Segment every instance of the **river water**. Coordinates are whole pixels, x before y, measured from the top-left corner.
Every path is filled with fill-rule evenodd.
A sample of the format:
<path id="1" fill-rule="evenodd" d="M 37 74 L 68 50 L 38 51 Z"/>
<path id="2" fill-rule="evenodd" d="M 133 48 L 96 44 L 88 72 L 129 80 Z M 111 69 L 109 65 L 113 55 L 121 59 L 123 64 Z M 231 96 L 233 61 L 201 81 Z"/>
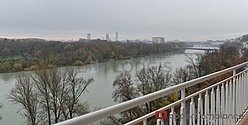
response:
<path id="1" fill-rule="evenodd" d="M 64 67 L 60 69 L 68 68 L 69 69 L 74 69 L 79 72 L 78 76 L 86 78 L 93 77 L 95 81 L 87 87 L 88 92 L 83 94 L 81 99 L 88 102 L 90 106 L 90 110 L 92 111 L 97 108 L 102 108 L 116 104 L 112 98 L 112 93 L 114 89 L 112 86 L 112 84 L 116 77 L 119 72 L 125 70 L 131 72 L 134 77 L 135 73 L 144 67 L 146 68 L 148 67 L 161 65 L 164 66 L 164 70 L 168 72 L 173 73 L 177 68 L 185 66 L 187 64 L 186 59 L 188 54 L 194 56 L 194 53 L 204 53 L 204 51 L 198 50 L 186 50 L 185 53 L 178 53 L 162 54 L 143 57 L 130 59 L 126 60 L 121 60 L 109 62 L 99 63 L 87 65 L 79 67 L 75 66 Z M 27 72 L 5 73 L 0 73 L 0 103 L 4 104 L 3 109 L 0 109 L 0 113 L 2 116 L 2 120 L 0 121 L 0 125 L 25 125 L 25 120 L 21 115 L 17 113 L 21 108 L 17 105 L 13 104 L 6 99 L 6 96 L 11 89 L 15 86 L 15 79 L 17 75 L 22 74 L 29 75 L 33 73 L 31 70 Z"/>

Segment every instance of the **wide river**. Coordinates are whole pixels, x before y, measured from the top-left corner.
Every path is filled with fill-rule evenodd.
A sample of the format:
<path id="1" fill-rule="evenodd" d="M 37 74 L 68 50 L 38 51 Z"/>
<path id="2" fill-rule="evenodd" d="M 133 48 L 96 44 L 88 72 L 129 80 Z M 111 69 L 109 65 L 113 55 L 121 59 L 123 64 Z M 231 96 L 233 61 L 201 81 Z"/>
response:
<path id="1" fill-rule="evenodd" d="M 114 89 L 112 86 L 112 84 L 116 77 L 119 72 L 124 70 L 131 71 L 133 75 L 143 67 L 147 68 L 148 67 L 161 65 L 165 67 L 164 69 L 172 74 L 177 68 L 185 66 L 187 64 L 186 59 L 188 54 L 194 56 L 194 53 L 204 53 L 204 51 L 196 50 L 186 50 L 185 53 L 162 54 L 130 59 L 126 60 L 121 60 L 109 62 L 99 63 L 87 65 L 79 67 L 76 66 L 64 67 L 61 69 L 67 68 L 71 69 L 75 69 L 79 72 L 78 76 L 86 78 L 93 77 L 95 81 L 87 87 L 88 92 L 83 94 L 82 99 L 83 101 L 87 101 L 89 103 L 91 111 L 97 108 L 102 108 L 116 104 L 112 98 L 112 93 Z M 0 125 L 25 125 L 26 119 L 22 117 L 19 113 L 17 113 L 20 109 L 20 105 L 15 105 L 10 102 L 6 99 L 6 96 L 9 92 L 15 85 L 15 80 L 18 74 L 22 74 L 29 75 L 33 73 L 32 71 L 25 72 L 7 73 L 0 73 L 0 102 L 4 105 L 2 109 L 0 109 L 0 113 L 2 116 L 2 120 L 0 121 Z"/>

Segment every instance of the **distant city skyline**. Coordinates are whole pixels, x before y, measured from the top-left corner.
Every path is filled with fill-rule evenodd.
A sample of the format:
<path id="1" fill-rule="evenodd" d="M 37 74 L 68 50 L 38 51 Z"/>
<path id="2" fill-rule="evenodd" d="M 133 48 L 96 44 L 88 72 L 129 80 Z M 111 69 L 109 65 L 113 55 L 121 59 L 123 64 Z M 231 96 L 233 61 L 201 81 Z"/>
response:
<path id="1" fill-rule="evenodd" d="M 179 0 L 159 0 L 155 1 L 147 0 L 137 0 L 133 1 L 129 0 L 122 1 L 110 0 L 93 1 L 81 0 L 73 0 L 69 1 L 61 0 L 40 0 L 36 1 L 32 0 L 0 0 L 0 14 L 2 18 L 0 18 L 0 38 L 39 38 L 49 40 L 67 40 L 83 38 L 87 39 L 86 34 L 91 32 L 91 39 L 95 39 L 105 37 L 108 32 L 111 38 L 115 38 L 115 32 L 118 32 L 118 40 L 135 39 L 147 39 L 151 40 L 153 36 L 164 36 L 168 40 L 172 40 L 177 39 L 185 41 L 221 40 L 234 38 L 248 33 L 248 25 L 245 24 L 248 22 L 248 1 L 246 0 L 231 1 L 219 0 L 214 1 L 204 0 L 189 0 L 185 1 Z"/>
<path id="2" fill-rule="evenodd" d="M 91 40 L 96 39 L 107 40 L 106 37 L 108 35 L 109 40 L 116 40 L 116 34 L 102 34 L 97 36 L 96 34 L 90 33 L 85 33 L 87 34 L 77 37 L 67 37 L 63 36 L 49 37 L 35 36 L 1 36 L 0 34 L 0 38 L 15 39 L 35 38 L 41 39 L 48 40 L 69 41 L 73 40 L 76 41 L 80 39 L 84 39 Z M 220 40 L 233 39 L 239 37 L 243 35 L 248 34 L 248 33 L 245 33 L 241 34 L 232 35 L 229 37 L 225 37 L 218 39 L 207 39 L 191 40 L 174 38 L 168 39 L 165 36 L 166 40 L 165 41 L 177 40 L 184 41 L 199 41 L 216 40 Z M 153 37 L 158 36 L 158 35 L 153 36 L 149 37 L 138 38 L 130 36 L 131 37 L 125 36 L 127 37 L 123 39 L 119 39 L 119 33 L 118 35 L 118 41 L 133 40 L 146 40 L 153 41 Z"/>

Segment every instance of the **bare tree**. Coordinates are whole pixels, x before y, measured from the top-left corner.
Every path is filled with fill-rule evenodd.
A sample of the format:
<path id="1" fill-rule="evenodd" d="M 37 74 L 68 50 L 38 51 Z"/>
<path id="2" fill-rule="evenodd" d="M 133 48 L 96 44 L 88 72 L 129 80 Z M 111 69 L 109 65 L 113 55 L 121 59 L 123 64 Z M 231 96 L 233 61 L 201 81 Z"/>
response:
<path id="1" fill-rule="evenodd" d="M 77 78 L 77 72 L 76 72 L 73 70 L 66 70 L 66 82 L 67 84 L 65 88 L 64 93 L 62 97 L 64 97 L 64 102 L 60 104 L 63 106 L 63 110 L 62 111 L 65 119 L 69 119 L 79 115 L 85 114 L 89 112 L 88 109 L 88 105 L 85 101 L 84 103 L 80 102 L 80 96 L 85 92 L 87 87 L 90 83 L 94 82 L 94 79 L 92 78 L 87 79 L 81 78 Z"/>
<path id="2" fill-rule="evenodd" d="M 153 67 L 146 69 L 141 69 L 141 71 L 137 72 L 136 75 L 138 83 L 138 88 L 140 92 L 144 95 L 160 90 L 164 89 L 168 86 L 169 86 L 171 79 L 171 74 L 170 74 L 167 72 L 166 74 L 162 67 L 160 64 L 159 67 Z M 154 111 L 154 109 L 159 108 L 162 104 L 163 106 L 163 100 L 162 98 L 146 103 L 145 102 L 146 112 L 148 113 Z"/>
<path id="3" fill-rule="evenodd" d="M 77 72 L 70 70 L 59 70 L 55 68 L 50 69 L 44 69 L 36 71 L 34 75 L 23 77 L 25 76 L 19 76 L 17 79 L 16 87 L 12 89 L 8 97 L 12 102 L 23 105 L 24 113 L 23 115 L 28 118 L 27 122 L 33 125 L 40 124 L 50 124 L 57 123 L 64 120 L 72 118 L 76 116 L 84 114 L 88 112 L 88 102 L 80 102 L 80 96 L 85 92 L 88 85 L 94 81 L 93 78 L 86 79 L 77 77 Z"/>
<path id="4" fill-rule="evenodd" d="M 10 101 L 16 104 L 21 104 L 22 106 L 22 110 L 24 110 L 24 112 L 22 112 L 22 115 L 27 118 L 27 123 L 31 125 L 37 125 L 41 119 L 39 117 L 38 119 L 39 113 L 39 101 L 37 96 L 37 92 L 36 92 L 32 82 L 31 81 L 30 77 L 26 76 L 22 76 L 20 74 L 17 78 L 15 87 L 10 91 L 7 97 Z"/>
<path id="5" fill-rule="evenodd" d="M 191 76 L 193 76 L 193 78 L 197 78 L 202 76 L 206 74 L 204 74 L 203 66 L 202 62 L 203 62 L 202 60 L 204 59 L 204 55 L 202 54 L 195 54 L 196 57 L 194 58 L 193 56 L 187 55 L 186 63 L 187 62 L 190 64 L 188 65 L 187 66 L 187 67 L 190 71 L 192 74 Z"/>
<path id="6" fill-rule="evenodd" d="M 123 71 L 118 75 L 113 83 L 113 87 L 115 87 L 115 89 L 112 95 L 112 96 L 114 99 L 114 101 L 119 103 L 127 101 L 135 98 L 139 96 L 139 94 L 137 90 L 134 86 L 134 83 L 131 78 L 130 72 L 126 71 Z M 142 115 L 143 113 L 141 108 L 139 107 L 135 107 L 133 108 L 123 112 L 121 112 L 122 122 L 124 123 L 134 119 Z M 115 120 L 117 119 L 113 116 L 111 117 L 110 117 L 112 121 L 115 121 L 115 123 L 121 120 Z"/>
<path id="7" fill-rule="evenodd" d="M 36 90 L 37 88 L 39 99 L 42 101 L 39 103 L 42 103 L 42 108 L 47 110 L 44 110 L 47 112 L 48 124 L 50 125 L 52 124 L 51 119 L 51 108 L 52 110 L 50 99 L 51 99 L 50 95 L 49 86 L 50 82 L 49 80 L 50 74 L 48 74 L 48 70 L 47 69 L 43 69 L 41 70 L 35 71 L 37 72 L 33 75 L 31 77 L 35 84 Z M 56 120 L 56 115 L 55 118 Z"/>
<path id="8" fill-rule="evenodd" d="M 183 68 L 181 66 L 178 70 L 177 68 L 176 71 L 174 73 L 173 81 L 174 85 L 177 85 L 184 82 L 191 80 L 193 76 L 191 76 L 191 72 L 190 71 L 188 67 L 187 69 L 187 66 Z"/>

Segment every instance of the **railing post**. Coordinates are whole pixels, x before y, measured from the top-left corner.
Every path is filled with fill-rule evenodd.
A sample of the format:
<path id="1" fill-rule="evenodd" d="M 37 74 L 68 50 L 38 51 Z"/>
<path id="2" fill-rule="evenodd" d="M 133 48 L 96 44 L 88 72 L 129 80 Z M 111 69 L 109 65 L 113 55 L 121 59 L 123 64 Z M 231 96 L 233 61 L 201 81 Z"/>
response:
<path id="1" fill-rule="evenodd" d="M 185 103 L 185 88 L 183 89 L 181 89 L 181 97 L 182 103 L 181 101 L 180 115 L 183 116 L 180 120 L 180 125 L 186 125 L 186 116 Z"/>

